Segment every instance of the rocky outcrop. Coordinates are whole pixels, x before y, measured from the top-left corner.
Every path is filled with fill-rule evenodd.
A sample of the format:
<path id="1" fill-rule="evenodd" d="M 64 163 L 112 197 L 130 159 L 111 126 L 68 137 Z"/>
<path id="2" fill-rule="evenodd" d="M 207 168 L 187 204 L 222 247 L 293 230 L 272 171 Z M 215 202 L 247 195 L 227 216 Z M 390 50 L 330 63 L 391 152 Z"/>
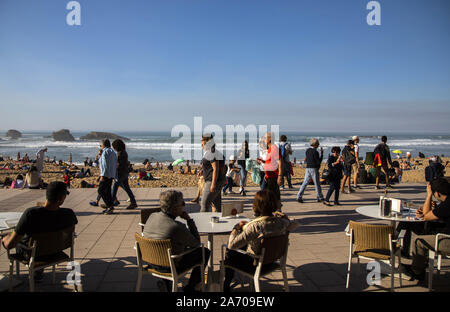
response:
<path id="1" fill-rule="evenodd" d="M 19 131 L 12 129 L 11 129 L 7 131 L 6 136 L 7 137 L 11 138 L 12 139 L 17 139 L 22 137 L 21 131 L 20 133 Z"/>
<path id="2" fill-rule="evenodd" d="M 128 141 L 131 139 L 124 137 L 112 133 L 104 132 L 99 132 L 93 131 L 84 136 L 80 137 L 80 140 L 94 140 L 99 141 L 103 139 L 109 139 L 111 140 L 120 139 L 124 141 Z"/>
<path id="3" fill-rule="evenodd" d="M 52 138 L 56 141 L 62 141 L 71 142 L 75 141 L 75 139 L 72 135 L 68 129 L 61 129 L 61 130 L 53 132 L 52 134 Z"/>

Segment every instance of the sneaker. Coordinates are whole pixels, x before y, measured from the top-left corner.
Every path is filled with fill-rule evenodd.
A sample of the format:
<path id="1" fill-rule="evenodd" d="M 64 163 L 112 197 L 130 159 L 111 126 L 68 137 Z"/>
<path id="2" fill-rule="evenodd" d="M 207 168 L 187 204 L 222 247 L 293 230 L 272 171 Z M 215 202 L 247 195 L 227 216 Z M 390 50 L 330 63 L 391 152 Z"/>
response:
<path id="1" fill-rule="evenodd" d="M 330 202 L 326 201 L 323 201 L 323 204 L 327 206 L 331 206 Z"/>
<path id="2" fill-rule="evenodd" d="M 132 203 L 126 207 L 127 210 L 136 209 L 138 207 L 136 203 Z"/>
<path id="3" fill-rule="evenodd" d="M 126 202 L 130 202 L 132 201 L 128 198 Z"/>
<path id="4" fill-rule="evenodd" d="M 305 202 L 301 199 L 303 198 L 298 198 L 297 201 L 299 203 L 303 203 Z"/>
<path id="5" fill-rule="evenodd" d="M 107 215 L 110 215 L 114 213 L 114 208 L 112 207 L 113 208 L 105 209 L 103 213 Z"/>
<path id="6" fill-rule="evenodd" d="M 359 189 L 362 188 L 358 185 L 353 185 L 351 186 L 355 189 Z"/>
<path id="7" fill-rule="evenodd" d="M 419 282 L 423 282 L 425 279 L 425 272 L 424 272 L 420 274 L 415 273 L 410 265 L 401 264 L 399 269 L 402 273 L 403 274 L 407 276 L 405 277 L 408 277 L 410 281 L 418 280 Z"/>
<path id="8" fill-rule="evenodd" d="M 120 203 L 117 199 L 115 202 L 114 200 L 113 206 L 119 206 L 120 204 Z"/>
<path id="9" fill-rule="evenodd" d="M 284 186 L 280 186 L 280 190 L 284 190 Z"/>
<path id="10" fill-rule="evenodd" d="M 91 201 L 88 203 L 92 206 L 96 206 L 94 207 L 100 206 L 97 204 L 99 203 L 95 201 Z"/>
<path id="11" fill-rule="evenodd" d="M 39 270 L 34 272 L 34 281 L 37 283 L 39 283 L 43 281 L 44 274 L 43 270 Z"/>

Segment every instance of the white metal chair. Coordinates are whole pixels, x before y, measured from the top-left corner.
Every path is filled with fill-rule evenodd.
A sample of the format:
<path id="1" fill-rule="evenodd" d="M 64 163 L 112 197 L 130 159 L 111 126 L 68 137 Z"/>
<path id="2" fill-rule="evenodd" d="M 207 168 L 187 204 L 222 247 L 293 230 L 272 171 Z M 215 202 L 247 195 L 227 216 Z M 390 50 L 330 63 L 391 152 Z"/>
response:
<path id="1" fill-rule="evenodd" d="M 449 239 L 450 241 L 450 235 L 441 233 L 440 233 L 436 235 L 435 247 L 434 250 L 429 250 L 429 266 L 428 281 L 428 285 L 429 291 L 432 291 L 432 287 L 434 271 L 434 264 L 436 256 L 437 256 L 437 274 L 439 278 L 441 267 L 442 257 L 450 258 L 450 252 L 446 251 L 439 250 L 439 243 L 444 239 Z"/>
<path id="2" fill-rule="evenodd" d="M 30 292 L 34 292 L 34 275 L 35 271 L 51 266 L 53 269 L 53 283 L 55 283 L 56 273 L 55 268 L 57 264 L 65 262 L 70 262 L 74 261 L 74 240 L 76 236 L 74 231 L 75 227 L 73 226 L 60 231 L 47 233 L 40 233 L 31 235 L 28 246 L 22 245 L 20 246 L 28 255 L 18 254 L 11 254 L 9 249 L 7 252 L 10 269 L 9 279 L 10 281 L 9 290 L 12 291 L 12 279 L 14 271 L 14 261 L 16 264 L 16 272 L 17 278 L 20 274 L 20 263 L 24 264 L 28 269 L 29 273 L 29 288 Z M 70 248 L 70 255 L 67 255 L 63 250 Z M 75 291 L 78 291 L 78 287 L 77 283 L 74 283 L 74 287 Z"/>
<path id="3" fill-rule="evenodd" d="M 349 257 L 346 288 L 348 288 L 349 284 L 352 260 L 354 258 L 358 258 L 358 265 L 360 265 L 360 259 L 373 260 L 385 263 L 390 264 L 391 268 L 391 291 L 394 291 L 394 275 L 396 271 L 399 273 L 399 277 L 400 287 L 402 287 L 401 272 L 398 268 L 395 267 L 395 257 L 398 257 L 398 267 L 400 267 L 401 261 L 401 247 L 403 243 L 403 239 L 405 234 L 405 230 L 402 230 L 397 238 L 393 240 L 394 228 L 389 225 L 380 225 L 368 224 L 352 221 L 350 221 L 345 231 L 347 236 L 349 237 Z"/>
<path id="4" fill-rule="evenodd" d="M 253 258 L 256 263 L 255 269 L 250 271 L 245 270 L 234 264 L 228 263 L 225 259 L 225 253 L 227 249 L 227 245 L 222 245 L 222 259 L 220 262 L 220 288 L 223 292 L 223 285 L 225 277 L 225 268 L 231 268 L 236 272 L 253 280 L 254 288 L 256 292 L 260 292 L 260 286 L 259 282 L 261 277 L 265 276 L 277 270 L 281 270 L 283 277 L 285 291 L 288 292 L 289 288 L 287 278 L 286 265 L 288 248 L 289 244 L 288 234 L 284 235 L 262 238 L 261 251 L 259 255 L 255 255 L 242 250 L 234 249 L 232 250 Z M 262 265 L 266 265 L 264 270 Z"/>
<path id="5" fill-rule="evenodd" d="M 200 265 L 201 276 L 204 277 L 205 252 L 202 244 L 198 247 L 177 255 L 173 255 L 171 250 L 172 248 L 170 240 L 155 240 L 146 238 L 135 232 L 135 246 L 137 259 L 138 273 L 138 277 L 136 287 L 136 292 L 139 292 L 141 287 L 142 278 L 144 274 L 150 274 L 156 277 L 172 281 L 172 291 L 176 292 L 178 288 L 178 284 L 179 280 L 194 268 Z M 176 260 L 194 251 L 200 247 L 202 251 L 202 258 L 200 262 L 188 268 L 182 272 L 178 272 L 175 265 Z M 170 272 L 162 272 L 155 269 L 150 266 L 144 266 L 144 262 L 156 266 L 170 268 Z M 204 278 L 201 278 L 202 291 L 204 291 Z"/>

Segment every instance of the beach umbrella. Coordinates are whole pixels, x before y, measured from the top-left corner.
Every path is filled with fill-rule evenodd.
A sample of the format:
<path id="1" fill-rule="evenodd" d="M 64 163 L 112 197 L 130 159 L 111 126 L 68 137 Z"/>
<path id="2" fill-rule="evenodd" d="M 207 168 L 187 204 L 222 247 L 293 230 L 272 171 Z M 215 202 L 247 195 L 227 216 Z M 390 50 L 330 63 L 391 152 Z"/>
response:
<path id="1" fill-rule="evenodd" d="M 393 153 L 397 154 L 401 154 L 404 153 L 400 150 L 394 150 Z"/>
<path id="2" fill-rule="evenodd" d="M 175 160 L 172 164 L 172 166 L 175 166 L 185 161 L 184 160 L 182 157 L 181 159 L 179 159 Z"/>

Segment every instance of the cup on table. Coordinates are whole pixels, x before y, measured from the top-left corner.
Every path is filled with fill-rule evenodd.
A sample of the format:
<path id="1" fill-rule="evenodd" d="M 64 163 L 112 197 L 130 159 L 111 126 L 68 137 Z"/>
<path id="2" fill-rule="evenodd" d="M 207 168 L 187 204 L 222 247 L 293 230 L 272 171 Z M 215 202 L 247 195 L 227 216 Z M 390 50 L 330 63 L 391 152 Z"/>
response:
<path id="1" fill-rule="evenodd" d="M 211 217 L 211 222 L 214 223 L 218 223 L 219 221 L 219 217 L 215 216 Z"/>

